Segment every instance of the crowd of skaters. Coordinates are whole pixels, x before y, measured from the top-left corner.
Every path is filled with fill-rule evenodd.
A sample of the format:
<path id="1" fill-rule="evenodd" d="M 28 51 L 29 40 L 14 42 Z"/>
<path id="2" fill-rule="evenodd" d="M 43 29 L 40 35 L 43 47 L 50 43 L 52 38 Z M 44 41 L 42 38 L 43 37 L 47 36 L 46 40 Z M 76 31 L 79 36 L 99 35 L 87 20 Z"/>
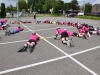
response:
<path id="1" fill-rule="evenodd" d="M 71 47 L 72 45 L 72 38 L 70 41 L 69 37 L 72 36 L 80 38 L 82 38 L 89 39 L 87 38 L 92 36 L 90 35 L 100 35 L 100 30 L 98 26 L 98 28 L 94 28 L 92 25 L 84 24 L 86 23 L 82 24 L 77 22 L 78 23 L 73 23 L 65 21 L 65 22 L 60 21 L 56 21 L 44 20 L 46 21 L 41 22 L 43 21 L 37 21 L 38 24 L 42 22 L 43 23 L 55 24 L 60 25 L 72 26 L 76 28 L 77 28 L 77 30 L 78 32 L 69 31 L 68 29 L 60 28 L 62 27 L 57 27 L 56 32 L 54 39 L 57 39 L 57 36 L 60 35 L 61 35 L 61 37 L 62 43 L 68 45 L 68 47 Z M 36 31 L 33 31 L 32 34 L 31 34 L 29 39 L 26 44 L 25 44 L 17 51 L 20 52 L 27 51 L 27 47 L 28 48 L 30 49 L 30 53 L 32 53 L 32 50 L 35 46 L 39 40 L 40 39 L 41 39 L 38 35 L 37 37 Z M 5 31 L 5 35 L 7 36 L 8 35 L 9 36 L 24 30 L 24 29 L 19 26 L 18 27 L 14 29 L 11 31 L 12 30 Z M 10 27 L 8 23 L 7 24 L 7 20 L 3 19 L 4 20 L 0 20 L 0 24 L 1 30 L 7 30 L 7 27 Z M 33 23 L 30 21 L 23 21 L 17 22 L 19 21 L 13 21 L 15 22 L 10 22 L 10 24 L 20 24 L 20 22 L 23 23 Z M 1 41 L 1 36 L 0 39 Z"/>

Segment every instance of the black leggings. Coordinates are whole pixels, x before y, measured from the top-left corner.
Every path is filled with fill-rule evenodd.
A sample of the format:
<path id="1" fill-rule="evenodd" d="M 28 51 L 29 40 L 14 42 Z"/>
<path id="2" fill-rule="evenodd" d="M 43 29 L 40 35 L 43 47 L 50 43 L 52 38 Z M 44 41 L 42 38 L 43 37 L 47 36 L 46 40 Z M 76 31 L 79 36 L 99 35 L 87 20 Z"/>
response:
<path id="1" fill-rule="evenodd" d="M 95 31 L 94 27 L 93 29 L 89 29 L 89 31 Z"/>

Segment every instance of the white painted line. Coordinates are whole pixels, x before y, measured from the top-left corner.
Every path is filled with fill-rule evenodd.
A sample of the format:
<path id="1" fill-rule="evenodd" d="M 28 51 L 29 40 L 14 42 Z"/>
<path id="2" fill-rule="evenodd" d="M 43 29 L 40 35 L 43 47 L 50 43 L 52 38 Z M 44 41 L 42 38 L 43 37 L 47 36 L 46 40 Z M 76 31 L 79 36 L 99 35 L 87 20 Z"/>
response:
<path id="1" fill-rule="evenodd" d="M 37 31 L 43 31 L 55 29 L 57 28 L 48 28 L 50 29 L 46 29 L 34 30 Z M 31 32 L 29 31 L 21 31 L 21 33 L 24 32 Z M 73 28 L 71 27 L 61 27 L 64 28 Z M 1 34 L 6 34 L 4 33 L 0 33 Z"/>
<path id="2" fill-rule="evenodd" d="M 75 59 L 65 52 L 56 46 L 51 43 L 45 39 L 44 40 L 54 47 L 67 56 L 71 59 L 82 67 L 86 70 L 94 75 L 98 75 L 98 74 L 91 70 L 87 67 Z"/>
<path id="3" fill-rule="evenodd" d="M 56 46 L 50 42 L 48 40 L 44 39 L 45 41 L 57 49 L 61 52 L 66 55 L 66 52 L 65 52 Z M 32 30 L 23 24 L 22 25 L 31 31 L 32 31 Z M 38 33 L 37 35 L 41 37 Z"/>
<path id="4" fill-rule="evenodd" d="M 43 25 L 39 25 L 37 24 L 32 26 L 25 25 L 25 26 L 30 27 L 34 27 L 37 26 L 35 27 L 40 26 L 52 26 L 57 24 L 53 24 Z M 15 27 L 8 27 L 11 28 L 17 28 Z M 20 25 L 19 24 L 19 26 L 20 26 Z M 64 25 L 63 24 L 63 26 L 64 26 Z M 65 24 L 65 26 L 66 26 L 66 25 Z"/>
<path id="5" fill-rule="evenodd" d="M 98 47 L 95 47 L 88 49 L 78 52 L 71 54 L 69 55 L 72 56 L 77 55 L 83 53 L 94 50 L 95 49 L 96 49 L 100 48 L 100 46 L 96 46 Z"/>
<path id="6" fill-rule="evenodd" d="M 48 40 L 44 39 L 44 40 L 55 48 L 59 50 L 61 52 L 67 56 L 71 59 L 82 67 L 89 72 L 94 75 L 99 75 L 93 71 L 78 61 L 65 52 L 50 42 Z M 28 27 L 23 24 L 22 25 L 31 31 L 32 31 L 32 30 L 28 28 Z M 40 36 L 39 34 L 38 36 Z"/>
<path id="7" fill-rule="evenodd" d="M 9 44 L 13 43 L 24 42 L 29 40 L 19 40 L 21 41 L 16 41 L 10 42 L 0 43 L 0 45 L 5 44 Z"/>
<path id="8" fill-rule="evenodd" d="M 31 27 L 38 26 L 48 26 L 57 25 L 55 24 L 49 24 L 45 25 L 44 23 L 44 25 L 40 25 L 36 24 L 37 25 L 29 26 L 27 24 L 27 27 Z M 26 26 L 26 25 L 25 24 L 25 26 Z"/>
<path id="9" fill-rule="evenodd" d="M 36 30 L 34 31 L 39 31 L 48 30 L 57 29 L 55 28 L 50 28 L 48 29 L 44 29 Z M 73 28 L 71 27 L 60 27 L 63 28 Z"/>
<path id="10" fill-rule="evenodd" d="M 0 33 L 1 34 L 6 34 L 4 33 Z"/>
<path id="11" fill-rule="evenodd" d="M 89 72 L 94 75 L 99 75 L 93 71 L 78 61 L 74 58 L 70 56 L 69 58 L 71 59 L 78 64 Z"/>
<path id="12" fill-rule="evenodd" d="M 44 37 L 47 38 L 54 38 L 56 36 L 51 36 L 49 37 Z"/>
<path id="13" fill-rule="evenodd" d="M 9 44 L 22 42 L 29 41 L 27 40 L 22 40 L 18 41 L 8 42 L 0 43 L 0 45 L 5 44 Z M 56 36 L 52 36 L 50 37 L 44 37 L 47 38 L 52 38 Z"/>
<path id="14" fill-rule="evenodd" d="M 15 71 L 27 68 L 39 65 L 51 62 L 63 59 L 67 57 L 68 56 L 64 56 L 60 57 L 48 60 L 41 62 L 36 63 L 24 66 L 11 69 L 3 71 L 0 71 L 0 74 L 3 74 Z"/>
<path id="15" fill-rule="evenodd" d="M 24 32 L 31 32 L 29 31 L 21 31 L 21 33 Z M 4 33 L 0 33 L 1 34 L 6 34 Z"/>
<path id="16" fill-rule="evenodd" d="M 18 67 L 18 68 L 9 69 L 10 70 L 0 71 L 0 74 L 8 73 L 8 72 L 17 71 L 17 70 L 25 69 L 25 68 L 33 67 L 33 66 L 37 66 L 37 65 L 45 64 L 45 63 L 53 62 L 54 61 L 62 59 L 73 56 L 73 55 L 77 55 L 77 53 L 79 54 L 79 53 L 82 53 L 83 51 L 80 52 L 74 53 L 68 56 L 59 57 L 59 58 L 51 59 L 46 61 L 40 62 L 39 63 L 35 63 L 36 64 L 26 65 L 26 66 Z M 87 50 L 92 50 L 100 47 L 100 46 L 94 47 L 94 48 L 88 49 L 86 50 L 87 51 Z M 83 65 L 78 62 L 77 62 L 77 60 L 75 60 L 72 58 L 75 62 L 79 63 L 82 66 L 84 67 L 84 65 Z M 94 75 L 97 75 L 97 74 L 93 73 Z M 18 42 L 20 42 L 19 40 Z M 22 43 L 22 40 L 21 40 Z M 14 42 L 11 42 L 14 43 Z M 24 41 L 24 40 L 23 41 Z M 25 41 L 26 41 L 26 40 Z M 85 51 L 84 51 L 85 52 Z M 85 67 L 86 68 L 86 67 Z"/>

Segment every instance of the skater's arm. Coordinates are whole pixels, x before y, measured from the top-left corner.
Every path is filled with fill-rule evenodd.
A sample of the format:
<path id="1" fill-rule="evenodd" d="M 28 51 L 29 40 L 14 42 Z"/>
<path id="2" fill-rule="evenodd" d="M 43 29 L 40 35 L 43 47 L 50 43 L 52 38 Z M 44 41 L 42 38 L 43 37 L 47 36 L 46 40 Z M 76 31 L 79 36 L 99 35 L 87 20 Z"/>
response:
<path id="1" fill-rule="evenodd" d="M 58 34 L 58 32 L 56 32 L 56 34 L 54 38 L 55 40 L 57 38 Z"/>
<path id="2" fill-rule="evenodd" d="M 40 37 L 38 37 L 37 39 L 39 42 L 40 38 Z"/>
<path id="3" fill-rule="evenodd" d="M 54 35 L 56 36 L 57 39 L 58 34 Z"/>

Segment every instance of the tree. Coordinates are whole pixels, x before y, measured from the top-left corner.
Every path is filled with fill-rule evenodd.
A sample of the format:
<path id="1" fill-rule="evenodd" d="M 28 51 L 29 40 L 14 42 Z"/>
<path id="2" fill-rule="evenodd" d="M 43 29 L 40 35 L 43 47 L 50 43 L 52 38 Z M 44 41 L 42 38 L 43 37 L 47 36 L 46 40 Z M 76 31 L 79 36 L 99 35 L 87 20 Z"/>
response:
<path id="1" fill-rule="evenodd" d="M 35 7 L 36 7 L 35 10 L 36 11 L 40 12 L 41 10 L 42 12 L 42 6 L 43 6 L 40 2 L 38 3 L 37 3 Z"/>
<path id="2" fill-rule="evenodd" d="M 17 11 L 17 8 L 16 7 L 12 7 L 12 11 Z"/>
<path id="3" fill-rule="evenodd" d="M 57 15 L 58 14 L 62 13 L 63 10 L 62 10 L 64 3 L 64 1 L 60 0 L 58 0 L 54 2 L 53 5 L 54 11 Z"/>
<path id="4" fill-rule="evenodd" d="M 43 5 L 42 10 L 46 13 L 47 8 L 46 5 Z"/>
<path id="5" fill-rule="evenodd" d="M 9 6 L 6 8 L 6 12 L 10 12 L 10 8 Z"/>
<path id="6" fill-rule="evenodd" d="M 64 1 L 63 0 L 27 0 L 28 9 L 32 8 L 32 10 L 35 8 L 35 11 L 41 10 L 42 13 L 44 13 L 44 9 L 46 4 L 46 11 L 45 12 L 47 12 L 48 13 L 50 9 L 52 9 L 53 7 L 54 13 L 58 14 L 58 13 L 62 13 L 63 10 L 70 10 L 71 9 L 71 5 L 72 5 L 72 8 L 73 10 L 77 10 L 80 7 L 78 6 L 78 1 L 77 0 L 72 0 L 71 2 L 68 3 L 64 3 Z M 42 9 L 42 10 L 41 9 Z"/>
<path id="7" fill-rule="evenodd" d="M 34 9 L 35 6 L 36 8 L 37 3 L 39 3 L 43 0 L 27 0 L 27 4 L 29 9 L 32 5 L 32 9 Z M 42 4 L 42 3 L 41 2 L 41 4 Z"/>
<path id="8" fill-rule="evenodd" d="M 89 3 L 86 3 L 83 9 L 84 9 L 84 12 L 86 15 L 90 15 L 91 13 L 92 8 L 92 4 L 88 2 Z"/>
<path id="9" fill-rule="evenodd" d="M 6 12 L 17 11 L 17 8 L 12 6 L 12 7 L 11 9 L 8 5 L 8 7 L 6 7 Z"/>
<path id="10" fill-rule="evenodd" d="M 3 3 L 1 3 L 1 13 L 0 14 L 1 18 L 5 18 L 6 17 L 6 13 L 5 4 Z"/>
<path id="11" fill-rule="evenodd" d="M 72 0 L 71 3 L 71 9 L 74 10 L 78 10 L 79 8 L 78 1 L 76 0 Z"/>
<path id="12" fill-rule="evenodd" d="M 19 9 L 27 9 L 27 7 L 26 0 L 18 0 Z"/>
<path id="13" fill-rule="evenodd" d="M 46 12 L 47 12 L 51 11 L 49 10 L 53 8 L 53 0 L 45 0 L 44 3 L 45 5 L 46 3 L 47 8 Z"/>
<path id="14" fill-rule="evenodd" d="M 29 8 L 33 7 L 32 6 L 32 0 L 27 0 L 28 9 Z"/>

